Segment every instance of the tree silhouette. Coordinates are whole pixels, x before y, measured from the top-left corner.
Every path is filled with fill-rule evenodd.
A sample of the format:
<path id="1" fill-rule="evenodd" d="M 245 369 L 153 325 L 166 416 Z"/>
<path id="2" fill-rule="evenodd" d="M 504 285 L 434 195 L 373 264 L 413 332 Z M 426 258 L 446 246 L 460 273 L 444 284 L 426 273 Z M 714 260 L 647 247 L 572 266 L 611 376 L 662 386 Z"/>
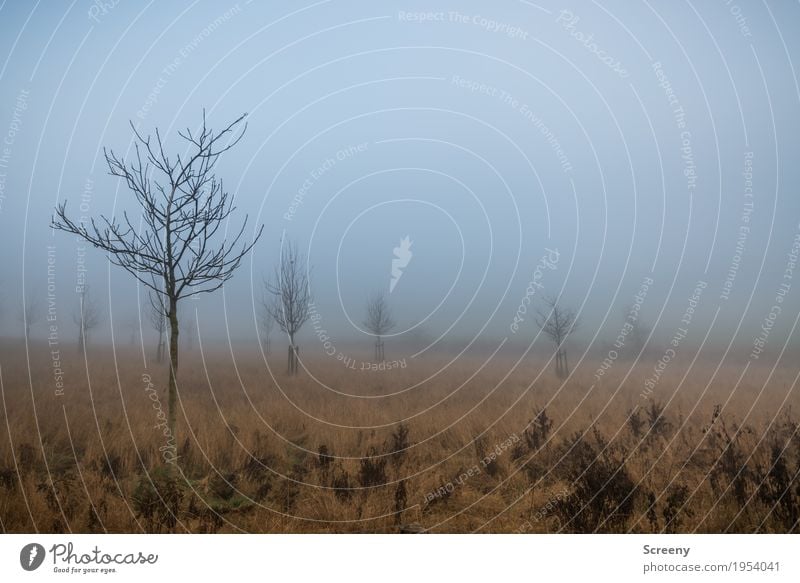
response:
<path id="1" fill-rule="evenodd" d="M 537 323 L 545 334 L 549 337 L 556 347 L 556 375 L 560 378 L 566 378 L 569 374 L 569 368 L 566 350 L 564 343 L 568 335 L 576 329 L 579 323 L 576 313 L 571 309 L 560 306 L 557 298 L 545 297 L 546 310 L 538 310 Z"/>
<path id="2" fill-rule="evenodd" d="M 247 218 L 229 240 L 218 232 L 235 210 L 234 197 L 227 192 L 214 172 L 219 157 L 237 144 L 244 135 L 246 124 L 236 136 L 245 115 L 240 116 L 220 132 L 208 129 L 204 110 L 201 129 L 195 134 L 189 128 L 178 134 L 186 143 L 188 153 L 171 157 L 166 154 L 160 133 L 155 130 L 155 138 L 142 136 L 130 122 L 136 141 L 134 159 L 129 162 L 112 151 L 103 151 L 111 175 L 123 179 L 140 207 L 141 223 L 126 212 L 119 217 L 92 219 L 88 224 L 82 221 L 76 223 L 67 216 L 66 201 L 57 206 L 52 228 L 78 236 L 107 254 L 110 261 L 126 270 L 141 283 L 163 297 L 169 328 L 168 428 L 172 439 L 176 439 L 178 345 L 179 333 L 178 308 L 181 299 L 201 293 L 212 293 L 232 277 L 242 258 L 253 246 L 262 234 L 263 224 L 250 242 L 239 243 L 247 222 Z"/>
<path id="3" fill-rule="evenodd" d="M 102 313 L 96 301 L 90 293 L 88 285 L 83 285 L 79 294 L 79 304 L 77 310 L 73 312 L 72 317 L 74 322 L 78 328 L 78 350 L 80 354 L 84 354 L 87 345 L 89 341 L 89 336 L 92 330 L 96 328 L 102 320 Z"/>
<path id="4" fill-rule="evenodd" d="M 123 320 L 123 325 L 128 329 L 129 335 L 129 345 L 131 348 L 135 347 L 138 328 L 139 324 L 139 320 L 136 313 L 126 316 Z"/>
<path id="5" fill-rule="evenodd" d="M 635 304 L 631 304 L 626 311 L 626 316 L 625 323 L 630 325 L 626 340 L 625 352 L 632 358 L 638 357 L 644 350 L 650 332 L 650 328 L 641 318 L 640 310 L 635 310 Z M 632 313 L 637 315 L 631 318 Z"/>
<path id="6" fill-rule="evenodd" d="M 159 364 L 164 361 L 165 336 L 167 325 L 167 315 L 163 299 L 163 295 L 150 290 L 148 293 L 148 316 L 151 326 L 158 335 L 158 339 L 156 351 L 156 360 Z"/>
<path id="7" fill-rule="evenodd" d="M 305 258 L 299 253 L 296 245 L 288 241 L 282 250 L 279 264 L 275 267 L 274 281 L 267 281 L 265 285 L 267 292 L 272 295 L 272 302 L 267 305 L 269 312 L 282 331 L 288 335 L 290 345 L 288 349 L 287 368 L 289 375 L 296 375 L 299 367 L 299 349 L 296 344 L 295 337 L 297 333 L 310 316 L 310 305 L 312 300 L 310 290 L 309 271 L 306 265 Z"/>
<path id="8" fill-rule="evenodd" d="M 387 302 L 386 297 L 383 293 L 374 293 L 367 299 L 366 313 L 366 317 L 363 323 L 366 328 L 375 338 L 375 360 L 381 362 L 385 360 L 384 345 L 382 337 L 395 327 L 395 323 L 392 318 L 390 309 Z"/>

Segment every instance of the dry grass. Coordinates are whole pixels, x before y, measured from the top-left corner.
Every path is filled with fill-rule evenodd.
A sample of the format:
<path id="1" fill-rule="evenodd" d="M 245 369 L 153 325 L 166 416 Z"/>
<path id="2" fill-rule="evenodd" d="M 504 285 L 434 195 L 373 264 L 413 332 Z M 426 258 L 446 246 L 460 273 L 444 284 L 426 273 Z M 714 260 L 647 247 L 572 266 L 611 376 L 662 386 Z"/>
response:
<path id="1" fill-rule="evenodd" d="M 217 353 L 184 357 L 180 374 L 179 479 L 165 469 L 159 449 L 166 444 L 141 374 L 150 373 L 165 405 L 163 369 L 145 370 L 135 356 L 91 351 L 88 375 L 82 361 L 65 362 L 65 395 L 55 397 L 49 352 L 42 346 L 31 347 L 29 377 L 24 348 L 5 343 L 2 347 L 2 439 L 0 445 L 0 525 L 5 532 L 390 532 L 418 529 L 434 532 L 798 532 L 800 439 L 790 407 L 799 400 L 793 389 L 794 373 L 776 371 L 762 392 L 764 373 L 753 366 L 737 387 L 738 365 L 713 376 L 711 367 L 695 367 L 678 390 L 683 371 L 673 364 L 649 400 L 638 395 L 649 367 L 638 367 L 622 382 L 628 368 L 622 363 L 592 389 L 594 362 L 577 371 L 563 386 L 535 360 L 506 373 L 511 365 L 497 360 L 476 373 L 482 361 L 462 360 L 437 375 L 441 362 L 423 362 L 387 372 L 351 371 L 328 359 L 307 363 L 323 386 L 306 375 L 288 379 L 276 357 L 273 377 L 257 355 Z"/>

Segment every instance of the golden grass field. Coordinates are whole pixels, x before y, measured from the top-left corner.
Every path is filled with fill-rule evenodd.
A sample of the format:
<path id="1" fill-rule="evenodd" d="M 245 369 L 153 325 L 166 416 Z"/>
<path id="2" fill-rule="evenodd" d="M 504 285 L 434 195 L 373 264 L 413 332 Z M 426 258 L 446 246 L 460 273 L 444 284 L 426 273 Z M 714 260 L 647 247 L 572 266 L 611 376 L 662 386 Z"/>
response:
<path id="1" fill-rule="evenodd" d="M 553 376 L 544 359 L 530 358 L 514 368 L 512 360 L 459 359 L 445 369 L 445 361 L 422 360 L 385 373 L 351 370 L 323 357 L 304 363 L 313 373 L 286 378 L 280 354 L 269 358 L 271 374 L 257 351 L 182 354 L 179 384 L 178 471 L 163 463 L 165 438 L 158 426 L 157 398 L 166 408 L 166 369 L 141 365 L 141 354 L 93 347 L 89 350 L 88 370 L 71 348 L 63 348 L 64 394 L 56 396 L 50 354 L 44 345 L 31 345 L 28 357 L 20 342 L 2 344 L 2 438 L 0 442 L 0 525 L 5 532 L 269 532 L 273 533 L 398 532 L 797 532 L 800 515 L 800 438 L 797 433 L 796 370 L 775 370 L 765 386 L 768 370 L 751 367 L 737 385 L 743 366 L 696 363 L 687 373 L 686 365 L 673 364 L 648 400 L 639 394 L 653 362 L 633 367 L 621 361 L 594 387 L 595 363 L 583 363 L 564 384 Z M 149 393 L 143 374 L 153 379 Z"/>

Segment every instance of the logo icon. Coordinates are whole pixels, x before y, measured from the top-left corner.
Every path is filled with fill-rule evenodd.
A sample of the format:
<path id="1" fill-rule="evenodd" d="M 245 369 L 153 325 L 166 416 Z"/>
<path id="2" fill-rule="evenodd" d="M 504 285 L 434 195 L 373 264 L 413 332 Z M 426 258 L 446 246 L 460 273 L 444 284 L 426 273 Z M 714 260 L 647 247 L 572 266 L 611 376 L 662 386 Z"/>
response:
<path id="1" fill-rule="evenodd" d="M 392 293 L 403 274 L 402 270 L 408 266 L 413 255 L 410 249 L 413 243 L 408 235 L 401 240 L 399 246 L 393 248 L 394 256 L 392 260 L 390 286 L 390 293 Z"/>
<path id="2" fill-rule="evenodd" d="M 45 558 L 45 550 L 43 546 L 37 543 L 30 543 L 23 547 L 20 553 L 20 563 L 23 569 L 27 571 L 33 571 L 40 567 Z"/>

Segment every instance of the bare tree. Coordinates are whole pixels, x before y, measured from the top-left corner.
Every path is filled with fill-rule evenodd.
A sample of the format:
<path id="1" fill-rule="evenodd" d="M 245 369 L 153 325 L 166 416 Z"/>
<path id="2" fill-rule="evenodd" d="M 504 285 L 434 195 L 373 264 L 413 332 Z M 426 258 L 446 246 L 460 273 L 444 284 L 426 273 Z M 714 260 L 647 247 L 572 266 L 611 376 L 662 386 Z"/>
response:
<path id="1" fill-rule="evenodd" d="M 643 352 L 650 332 L 650 328 L 641 318 L 640 308 L 635 304 L 631 304 L 625 312 L 625 320 L 624 325 L 627 330 L 627 335 L 625 341 L 625 351 L 631 357 L 635 358 Z"/>
<path id="2" fill-rule="evenodd" d="M 299 349 L 296 344 L 295 337 L 297 333 L 310 316 L 310 305 L 312 300 L 310 290 L 309 271 L 304 257 L 299 253 L 296 245 L 288 241 L 281 251 L 280 263 L 275 268 L 274 281 L 267 281 L 265 285 L 267 292 L 272 295 L 272 302 L 268 304 L 269 313 L 282 331 L 288 335 L 289 341 L 287 364 L 288 374 L 293 375 L 297 374 L 299 362 Z"/>
<path id="3" fill-rule="evenodd" d="M 164 304 L 164 296 L 151 290 L 148 293 L 148 300 L 149 304 L 148 317 L 152 328 L 156 331 L 158 338 L 156 353 L 156 359 L 159 364 L 164 361 L 165 337 L 167 326 L 167 313 Z"/>
<path id="4" fill-rule="evenodd" d="M 23 304 L 20 308 L 18 316 L 20 322 L 23 323 L 25 330 L 25 340 L 29 339 L 30 335 L 30 328 L 41 320 L 42 314 L 39 301 L 31 295 L 27 295 L 24 299 Z"/>
<path id="5" fill-rule="evenodd" d="M 556 373 L 559 378 L 566 378 L 569 374 L 569 368 L 566 350 L 564 343 L 568 335 L 574 331 L 579 325 L 578 319 L 574 310 L 560 306 L 557 298 L 545 297 L 544 301 L 547 307 L 543 310 L 538 311 L 537 323 L 545 334 L 549 337 L 556 347 Z"/>
<path id="6" fill-rule="evenodd" d="M 90 293 L 88 285 L 82 286 L 78 296 L 79 302 L 77 309 L 72 315 L 73 321 L 78 328 L 78 349 L 80 354 L 84 354 L 87 345 L 89 341 L 89 336 L 92 330 L 96 328 L 102 320 L 102 315 L 101 310 L 96 301 Z"/>
<path id="7" fill-rule="evenodd" d="M 125 317 L 123 321 L 125 327 L 127 327 L 129 334 L 129 345 L 131 348 L 135 347 L 136 343 L 137 328 L 139 323 L 139 321 L 135 313 Z"/>
<path id="8" fill-rule="evenodd" d="M 382 337 L 395 327 L 395 323 L 392 318 L 390 309 L 387 302 L 386 297 L 383 293 L 374 293 L 367 299 L 366 318 L 363 323 L 366 328 L 375 338 L 375 360 L 381 362 L 385 360 L 384 347 Z"/>
<path id="9" fill-rule="evenodd" d="M 110 174 L 123 179 L 140 207 L 141 222 L 124 211 L 121 217 L 101 218 L 75 222 L 67 217 L 66 201 L 57 206 L 52 228 L 75 235 L 107 253 L 112 263 L 123 268 L 146 287 L 163 296 L 169 327 L 168 433 L 171 440 L 176 441 L 178 347 L 179 333 L 178 306 L 181 299 L 198 294 L 214 292 L 230 279 L 244 256 L 261 236 L 263 225 L 254 235 L 252 241 L 239 244 L 247 222 L 246 217 L 238 232 L 234 229 L 231 238 L 225 238 L 219 231 L 235 209 L 233 196 L 226 191 L 214 171 L 220 155 L 228 151 L 241 140 L 247 125 L 236 135 L 245 116 L 239 117 L 220 132 L 208 129 L 204 110 L 202 124 L 197 134 L 188 129 L 178 135 L 186 142 L 187 153 L 173 157 L 166 155 L 160 133 L 156 129 L 155 138 L 142 136 L 131 122 L 136 141 L 135 154 L 130 162 L 110 151 L 104 151 Z"/>

